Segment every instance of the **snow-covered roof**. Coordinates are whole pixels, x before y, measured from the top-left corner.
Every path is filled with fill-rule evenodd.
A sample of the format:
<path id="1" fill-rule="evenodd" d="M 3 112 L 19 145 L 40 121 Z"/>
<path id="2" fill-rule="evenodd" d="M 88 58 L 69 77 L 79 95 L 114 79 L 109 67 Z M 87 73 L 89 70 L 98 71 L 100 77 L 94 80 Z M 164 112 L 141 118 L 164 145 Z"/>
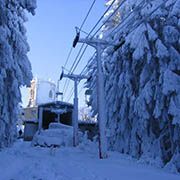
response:
<path id="1" fill-rule="evenodd" d="M 53 106 L 67 106 L 71 108 L 73 108 L 73 104 L 67 102 L 59 101 L 53 101 L 55 102 L 44 103 L 37 105 L 40 107 Z"/>

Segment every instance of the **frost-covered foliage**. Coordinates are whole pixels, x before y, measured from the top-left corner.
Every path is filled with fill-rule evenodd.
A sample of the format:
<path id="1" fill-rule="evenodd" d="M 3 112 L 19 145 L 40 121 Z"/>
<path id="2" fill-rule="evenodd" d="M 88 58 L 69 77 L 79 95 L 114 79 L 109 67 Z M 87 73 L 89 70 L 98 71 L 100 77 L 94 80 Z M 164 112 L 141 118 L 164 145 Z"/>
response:
<path id="1" fill-rule="evenodd" d="M 105 5 L 108 7 L 112 6 L 112 8 L 110 8 L 110 10 L 105 14 L 104 19 L 105 24 L 104 25 L 102 28 L 102 35 L 103 35 L 109 31 L 107 30 L 109 30 L 117 25 L 120 19 L 120 15 L 119 11 L 115 12 L 114 12 L 117 7 L 119 6 L 120 2 L 120 0 L 108 0 Z"/>
<path id="2" fill-rule="evenodd" d="M 0 148 L 8 146 L 12 143 L 16 133 L 16 127 L 17 113 L 18 103 L 21 101 L 20 86 L 25 85 L 30 85 L 30 81 L 32 77 L 31 66 L 27 56 L 27 52 L 29 51 L 29 45 L 28 47 L 26 36 L 25 37 L 26 32 L 25 28 L 23 24 L 27 20 L 24 11 L 26 10 L 34 14 L 34 10 L 36 6 L 36 0 L 0 0 L 0 95 L 1 93 L 0 100 Z"/>
<path id="3" fill-rule="evenodd" d="M 105 50 L 107 55 L 104 59 L 105 88 L 107 112 L 108 121 L 107 124 L 109 139 L 109 148 L 125 153 L 130 154 L 134 157 L 147 159 L 150 158 L 157 160 L 162 165 L 172 166 L 180 172 L 180 81 L 180 0 L 154 0 L 150 1 L 144 0 L 129 0 L 131 6 L 130 10 L 125 17 L 119 24 L 110 36 L 108 36 L 110 40 L 114 39 L 118 46 L 114 48 L 109 48 Z M 89 87 L 93 86 L 93 81 L 89 81 Z M 122 43 L 122 38 L 125 41 Z M 96 112 L 96 105 L 94 109 Z M 91 99 L 94 99 L 92 95 Z M 93 93 L 96 94 L 95 90 Z"/>
<path id="4" fill-rule="evenodd" d="M 89 100 L 89 102 L 87 102 L 88 106 L 94 107 L 93 108 L 92 116 L 95 116 L 97 113 L 97 90 L 96 86 L 97 78 L 96 79 L 97 75 L 96 77 L 97 72 L 97 68 L 96 57 L 94 57 L 92 61 L 91 62 L 90 64 L 89 62 L 88 69 L 88 75 L 89 77 L 86 83 L 86 88 L 90 89 L 91 90 L 91 94 Z"/>
<path id="5" fill-rule="evenodd" d="M 103 22 L 104 24 L 101 31 L 102 31 L 101 37 L 102 35 L 102 37 L 106 36 L 105 37 L 109 35 L 110 31 L 125 19 L 129 17 L 130 12 L 134 12 L 132 11 L 136 8 L 134 7 L 138 8 L 138 6 L 142 4 L 143 0 L 107 0 L 108 1 L 104 4 L 108 7 L 109 11 L 105 14 Z M 144 0 L 145 1 L 147 0 Z"/>

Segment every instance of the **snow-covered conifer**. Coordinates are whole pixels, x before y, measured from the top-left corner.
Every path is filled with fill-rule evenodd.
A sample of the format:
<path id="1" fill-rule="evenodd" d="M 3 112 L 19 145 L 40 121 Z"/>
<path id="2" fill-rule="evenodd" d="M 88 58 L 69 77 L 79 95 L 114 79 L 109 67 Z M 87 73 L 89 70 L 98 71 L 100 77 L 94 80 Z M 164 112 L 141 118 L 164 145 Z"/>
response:
<path id="1" fill-rule="evenodd" d="M 26 30 L 23 24 L 27 19 L 24 11 L 26 10 L 33 14 L 36 7 L 36 0 L 0 0 L 0 95 L 1 93 L 0 100 L 0 148 L 8 146 L 12 143 L 16 134 L 16 127 L 18 104 L 21 100 L 20 87 L 30 85 L 30 81 L 32 77 L 31 66 L 27 56 L 27 52 L 29 51 L 29 48 L 26 37 Z"/>
<path id="2" fill-rule="evenodd" d="M 130 154 L 134 157 L 139 158 L 158 160 L 160 165 L 164 165 L 173 166 L 180 171 L 180 163 L 179 159 L 180 155 L 180 94 L 180 31 L 179 26 L 180 10 L 180 0 L 154 0 L 150 1 L 144 0 L 129 0 L 129 10 L 125 11 L 124 17 L 115 28 L 108 29 L 108 36 L 104 37 L 107 40 L 112 40 L 118 44 L 115 48 L 110 47 L 105 50 L 104 64 L 105 86 L 106 101 L 108 122 L 107 124 L 109 137 L 109 148 Z M 125 41 L 122 43 L 122 38 Z"/>
<path id="3" fill-rule="evenodd" d="M 113 28 L 114 27 L 118 24 L 120 19 L 120 15 L 119 11 L 115 12 L 115 15 L 114 12 L 119 5 L 120 4 L 120 0 L 109 0 L 105 3 L 105 7 L 106 6 L 108 7 L 112 5 L 112 9 L 111 7 L 110 10 L 106 13 L 104 18 L 104 22 L 106 22 L 102 28 L 102 35 L 103 35 L 108 32 L 108 30 Z"/>

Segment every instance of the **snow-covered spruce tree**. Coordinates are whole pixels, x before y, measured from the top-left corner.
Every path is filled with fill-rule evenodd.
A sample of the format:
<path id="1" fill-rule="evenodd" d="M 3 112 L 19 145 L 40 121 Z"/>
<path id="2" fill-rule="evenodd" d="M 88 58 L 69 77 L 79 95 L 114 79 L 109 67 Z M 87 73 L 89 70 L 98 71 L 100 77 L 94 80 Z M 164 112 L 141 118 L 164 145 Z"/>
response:
<path id="1" fill-rule="evenodd" d="M 110 8 L 108 12 L 105 14 L 103 22 L 105 22 L 103 27 L 102 28 L 102 34 L 103 36 L 108 33 L 108 31 L 114 27 L 119 23 L 120 19 L 120 14 L 119 10 L 116 12 L 114 12 L 119 5 L 120 4 L 120 0 L 108 0 L 105 4 L 106 7 L 112 6 L 112 8 Z M 112 15 L 113 14 L 115 15 Z"/>
<path id="2" fill-rule="evenodd" d="M 120 26 L 114 32 L 113 37 L 117 43 L 123 38 L 126 39 L 124 43 L 114 49 L 110 48 L 105 52 L 109 55 L 104 59 L 105 79 L 105 87 L 107 111 L 108 120 L 107 125 L 109 132 L 109 148 L 125 153 L 129 154 L 136 158 L 153 159 L 157 162 L 157 159 L 162 166 L 166 165 L 170 166 L 180 171 L 180 19 L 180 0 L 154 0 L 150 1 L 142 0 L 130 0 L 132 6 L 130 15 L 124 21 L 120 22 Z M 140 2 L 142 6 L 137 6 Z"/>
<path id="3" fill-rule="evenodd" d="M 36 0 L 0 0 L 0 95 L 1 93 L 0 100 L 0 148 L 5 147 L 11 145 L 13 141 L 16 134 L 16 124 L 17 118 L 18 104 L 21 100 L 20 87 L 30 85 L 30 80 L 32 79 L 31 66 L 27 56 L 27 52 L 29 51 L 29 47 L 27 43 L 25 26 L 22 24 L 27 20 L 24 11 L 26 10 L 34 14 L 34 10 L 36 7 Z"/>
<path id="4" fill-rule="evenodd" d="M 111 7 L 107 13 L 105 14 L 103 22 L 104 24 L 101 30 L 101 32 L 99 36 L 99 38 L 103 38 L 108 35 L 109 30 L 110 30 L 116 26 L 120 21 L 120 15 L 119 10 L 114 13 L 114 12 L 118 7 L 120 4 L 121 0 L 107 0 L 105 4 L 106 7 L 112 6 Z M 88 105 L 93 107 L 93 115 L 94 117 L 97 113 L 97 84 L 96 86 L 97 78 L 97 70 L 96 72 L 97 66 L 97 60 L 95 55 L 93 58 L 93 59 L 94 60 L 90 59 L 90 64 L 89 62 L 87 67 L 88 71 L 88 74 L 89 78 L 86 83 L 86 88 L 90 89 L 92 93 L 90 97 L 90 102 L 89 100 Z"/>
<path id="5" fill-rule="evenodd" d="M 106 7 L 110 8 L 108 12 L 105 14 L 103 22 L 104 24 L 101 30 L 102 31 L 101 36 L 102 37 L 107 37 L 112 29 L 113 28 L 117 26 L 117 24 L 118 24 L 124 20 L 129 13 L 130 12 L 131 12 L 137 3 L 138 0 L 107 0 L 107 2 L 105 4 Z M 111 9 L 110 7 L 111 5 Z"/>
<path id="6" fill-rule="evenodd" d="M 97 80 L 97 65 L 96 56 L 91 58 L 93 59 L 89 61 L 91 62 L 88 62 L 88 67 L 87 65 L 88 73 L 88 77 L 89 77 L 86 82 L 85 85 L 86 88 L 90 90 L 91 94 L 88 95 L 90 95 L 89 102 L 86 102 L 88 106 L 89 106 L 93 107 L 92 114 L 93 118 L 97 113 L 97 88 L 96 84 Z"/>

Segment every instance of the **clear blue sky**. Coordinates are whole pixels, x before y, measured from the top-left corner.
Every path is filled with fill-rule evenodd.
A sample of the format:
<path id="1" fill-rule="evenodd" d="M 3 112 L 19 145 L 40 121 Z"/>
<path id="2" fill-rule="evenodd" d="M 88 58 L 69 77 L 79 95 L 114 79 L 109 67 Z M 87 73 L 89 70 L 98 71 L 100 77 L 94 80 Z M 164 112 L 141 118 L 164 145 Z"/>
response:
<path id="1" fill-rule="evenodd" d="M 69 1 L 61 0 L 48 0 L 44 1 L 40 0 L 37 0 L 37 7 L 35 16 L 28 15 L 29 20 L 26 24 L 27 32 L 27 36 L 30 47 L 30 51 L 28 54 L 32 66 L 33 76 L 44 79 L 51 79 L 57 83 L 61 69 L 64 64 L 73 41 L 75 34 L 75 26 L 80 26 L 86 15 L 93 0 L 73 0 Z M 91 13 L 88 18 L 85 25 L 84 24 L 83 30 L 89 32 L 106 9 L 104 5 L 106 0 L 96 0 L 96 2 Z M 91 47 L 89 47 L 75 73 L 80 73 L 83 68 L 92 54 L 93 50 Z M 75 58 L 80 47 L 80 43 L 77 48 L 73 49 L 73 52 L 66 67 L 69 70 Z M 23 88 L 22 92 L 23 100 L 23 104 L 26 105 L 27 103 L 27 90 Z M 84 102 L 84 97 L 83 93 L 79 94 L 80 106 L 82 106 Z M 71 82 L 67 93 L 66 91 L 65 98 L 67 97 L 72 86 L 74 82 Z M 64 83 L 64 79 L 60 85 L 60 89 L 63 89 Z M 79 86 L 79 90 L 83 86 L 83 82 Z"/>

